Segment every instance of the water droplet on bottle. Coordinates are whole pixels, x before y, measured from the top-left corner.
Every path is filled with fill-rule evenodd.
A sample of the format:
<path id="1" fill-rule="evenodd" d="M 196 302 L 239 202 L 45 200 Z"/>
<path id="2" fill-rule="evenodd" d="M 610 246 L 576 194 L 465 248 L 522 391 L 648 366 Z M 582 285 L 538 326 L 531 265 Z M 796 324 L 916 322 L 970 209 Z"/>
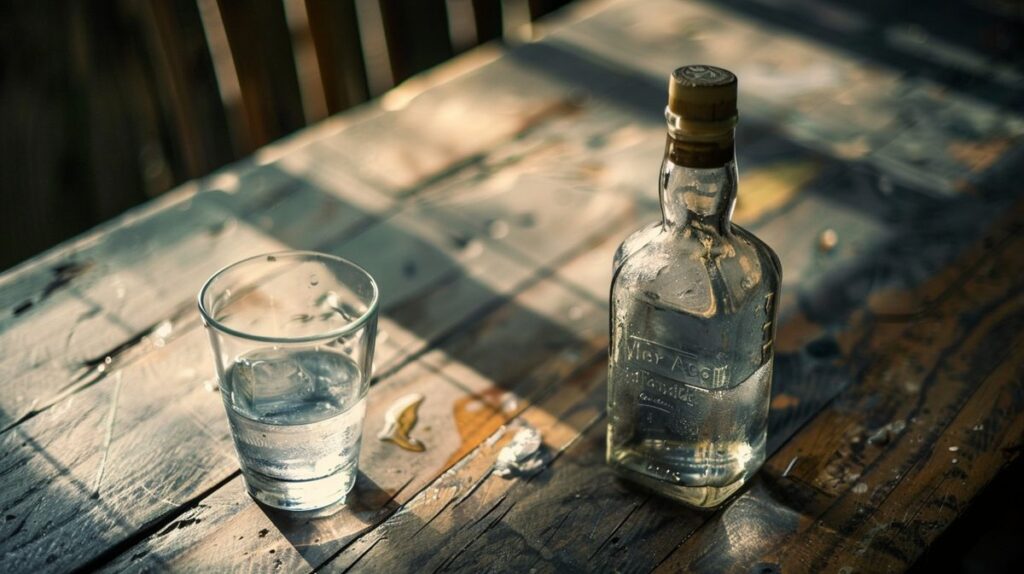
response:
<path id="1" fill-rule="evenodd" d="M 315 286 L 319 284 L 319 279 L 317 275 L 315 274 L 311 274 L 309 278 L 309 282 L 310 286 Z"/>

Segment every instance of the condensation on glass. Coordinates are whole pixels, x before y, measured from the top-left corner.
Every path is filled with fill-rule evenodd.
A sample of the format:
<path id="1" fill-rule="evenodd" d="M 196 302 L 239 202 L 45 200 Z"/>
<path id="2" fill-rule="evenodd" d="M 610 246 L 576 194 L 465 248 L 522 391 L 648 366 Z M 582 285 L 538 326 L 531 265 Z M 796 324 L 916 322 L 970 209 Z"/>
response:
<path id="1" fill-rule="evenodd" d="M 658 184 L 663 218 L 636 231 L 623 242 L 615 255 L 611 293 L 611 335 L 609 371 L 607 461 L 618 474 L 667 497 L 698 507 L 714 507 L 738 490 L 763 464 L 773 362 L 773 341 L 782 267 L 773 251 L 755 236 L 730 221 L 737 194 L 737 171 L 734 154 L 737 78 L 729 71 L 709 66 L 686 66 L 671 73 L 667 111 L 668 138 Z"/>

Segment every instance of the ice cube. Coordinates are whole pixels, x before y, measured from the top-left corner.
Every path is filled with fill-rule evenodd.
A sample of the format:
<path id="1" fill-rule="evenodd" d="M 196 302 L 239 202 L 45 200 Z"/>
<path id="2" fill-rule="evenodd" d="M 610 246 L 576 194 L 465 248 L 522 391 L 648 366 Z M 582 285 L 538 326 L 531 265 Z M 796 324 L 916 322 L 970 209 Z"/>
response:
<path id="1" fill-rule="evenodd" d="M 294 354 L 281 350 L 262 350 L 239 358 L 236 362 L 232 374 L 232 390 L 236 403 L 240 398 L 247 410 L 263 417 L 280 408 L 281 404 L 287 402 L 301 401 L 311 396 L 314 392 L 314 379 Z"/>

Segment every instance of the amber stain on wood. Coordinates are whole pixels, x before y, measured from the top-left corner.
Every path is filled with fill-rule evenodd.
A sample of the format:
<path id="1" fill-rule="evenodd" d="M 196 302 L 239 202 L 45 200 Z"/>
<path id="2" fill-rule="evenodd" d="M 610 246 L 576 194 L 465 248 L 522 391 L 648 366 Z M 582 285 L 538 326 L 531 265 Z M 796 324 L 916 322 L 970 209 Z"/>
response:
<path id="1" fill-rule="evenodd" d="M 458 400 L 453 407 L 453 418 L 462 442 L 460 448 L 453 453 L 449 459 L 447 464 L 451 465 L 460 460 L 494 432 L 494 429 L 506 420 L 501 414 L 507 406 L 511 406 L 510 400 L 519 401 L 513 397 L 508 397 L 509 393 L 500 388 L 492 388 L 478 395 L 471 395 Z M 503 405 L 502 397 L 507 397 Z M 516 404 L 512 409 L 518 408 Z"/>

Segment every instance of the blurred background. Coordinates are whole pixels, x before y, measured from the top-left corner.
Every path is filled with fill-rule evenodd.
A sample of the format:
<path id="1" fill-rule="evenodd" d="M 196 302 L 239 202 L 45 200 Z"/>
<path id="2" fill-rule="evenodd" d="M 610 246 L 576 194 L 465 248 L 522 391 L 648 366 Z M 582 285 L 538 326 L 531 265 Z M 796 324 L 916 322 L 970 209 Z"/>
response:
<path id="1" fill-rule="evenodd" d="M 484 42 L 530 39 L 532 21 L 567 4 L 570 0 L 175 0 L 46 0 L 37 2 L 5 2 L 0 8 L 0 126 L 0 271 L 7 268 L 171 188 L 246 155 L 258 147 L 378 95 L 407 78 Z"/>

